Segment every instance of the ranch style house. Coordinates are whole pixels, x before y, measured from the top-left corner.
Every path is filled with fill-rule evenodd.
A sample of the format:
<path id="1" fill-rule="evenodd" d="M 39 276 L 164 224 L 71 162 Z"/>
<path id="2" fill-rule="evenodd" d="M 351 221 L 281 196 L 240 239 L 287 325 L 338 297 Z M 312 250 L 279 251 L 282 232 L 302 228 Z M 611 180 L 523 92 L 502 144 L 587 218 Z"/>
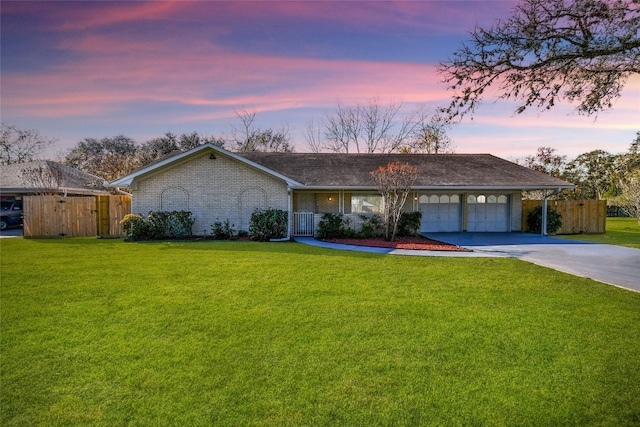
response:
<path id="1" fill-rule="evenodd" d="M 352 154 L 330 153 L 234 153 L 212 144 L 206 144 L 149 165 L 110 183 L 111 187 L 127 189 L 132 195 L 132 212 L 145 215 L 152 211 L 190 211 L 194 217 L 193 235 L 209 234 L 213 222 L 228 220 L 238 230 L 248 230 L 251 214 L 257 208 L 274 208 L 289 212 L 288 236 L 309 236 L 314 234 L 323 213 L 343 213 L 356 230 L 362 219 L 362 215 L 379 214 L 383 201 L 369 173 L 391 162 L 409 163 L 417 169 L 418 175 L 412 194 L 405 206 L 405 211 L 422 211 L 421 232 L 502 232 L 521 231 L 521 192 L 528 190 L 546 190 L 550 192 L 575 187 L 570 183 L 524 167 L 489 154 Z"/>

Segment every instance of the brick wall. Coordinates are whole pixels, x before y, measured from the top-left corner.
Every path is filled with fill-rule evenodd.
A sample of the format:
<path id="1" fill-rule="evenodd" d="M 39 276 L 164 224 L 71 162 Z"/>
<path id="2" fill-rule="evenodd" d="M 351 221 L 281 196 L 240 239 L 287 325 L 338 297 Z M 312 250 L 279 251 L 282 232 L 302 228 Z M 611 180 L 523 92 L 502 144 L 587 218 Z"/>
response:
<path id="1" fill-rule="evenodd" d="M 194 157 L 188 158 L 138 182 L 137 188 L 133 190 L 132 212 L 144 215 L 151 211 L 170 210 L 190 210 L 196 220 L 192 230 L 195 235 L 209 234 L 213 223 L 217 220 L 222 221 L 229 220 L 237 230 L 248 230 L 250 215 L 256 207 L 267 208 L 287 209 L 287 187 L 285 182 L 222 154 L 216 154 L 213 160 L 208 152 Z"/>

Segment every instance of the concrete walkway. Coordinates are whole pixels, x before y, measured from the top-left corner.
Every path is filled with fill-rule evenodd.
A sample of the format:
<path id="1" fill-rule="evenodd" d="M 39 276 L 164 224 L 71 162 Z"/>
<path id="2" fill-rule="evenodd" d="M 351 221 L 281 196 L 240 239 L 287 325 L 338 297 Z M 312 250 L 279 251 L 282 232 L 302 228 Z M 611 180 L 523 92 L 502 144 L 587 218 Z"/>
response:
<path id="1" fill-rule="evenodd" d="M 515 257 L 535 264 L 582 277 L 588 278 L 630 290 L 640 292 L 640 249 L 593 243 L 588 243 L 526 233 L 427 233 L 427 238 L 457 245 L 472 250 L 468 252 L 399 250 L 336 244 L 318 241 L 312 238 L 295 238 L 297 242 L 329 248 L 387 254 L 417 256 L 477 257 Z"/>

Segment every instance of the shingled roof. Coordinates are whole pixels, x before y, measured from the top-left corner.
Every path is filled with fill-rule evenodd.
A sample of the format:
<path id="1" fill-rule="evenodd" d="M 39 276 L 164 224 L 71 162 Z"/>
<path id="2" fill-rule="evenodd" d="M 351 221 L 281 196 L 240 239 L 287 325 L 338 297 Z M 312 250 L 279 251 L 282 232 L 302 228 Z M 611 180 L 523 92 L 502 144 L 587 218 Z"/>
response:
<path id="1" fill-rule="evenodd" d="M 60 174 L 60 193 L 75 194 L 106 194 L 107 192 L 103 184 L 104 180 L 98 177 L 70 167 L 52 161 L 44 160 L 31 162 L 2 165 L 0 167 L 0 190 L 3 194 L 28 194 L 41 191 L 43 189 L 34 187 L 34 181 L 24 177 L 26 171 L 40 169 L 44 171 L 51 171 L 52 174 Z"/>
<path id="2" fill-rule="evenodd" d="M 417 169 L 418 177 L 414 187 L 418 189 L 433 189 L 438 188 L 463 189 L 515 189 L 519 190 L 573 188 L 573 184 L 516 164 L 489 154 L 441 154 L 435 155 L 413 154 L 358 154 L 314 153 L 271 153 L 253 152 L 251 153 L 239 153 L 242 157 L 301 183 L 306 187 L 315 188 L 339 187 L 344 188 L 366 188 L 375 187 L 370 176 L 370 172 L 391 162 L 409 163 Z"/>

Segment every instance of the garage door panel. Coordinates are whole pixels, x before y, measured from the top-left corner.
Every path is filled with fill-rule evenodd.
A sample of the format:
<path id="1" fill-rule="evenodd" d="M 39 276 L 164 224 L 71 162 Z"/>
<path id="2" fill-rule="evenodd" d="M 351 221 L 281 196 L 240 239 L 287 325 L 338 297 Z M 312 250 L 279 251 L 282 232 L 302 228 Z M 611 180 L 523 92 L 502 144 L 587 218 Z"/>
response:
<path id="1" fill-rule="evenodd" d="M 422 196 L 419 208 L 422 214 L 421 232 L 456 232 L 462 230 L 461 213 L 461 206 L 458 195 L 451 196 Z M 450 204 L 449 201 L 456 201 Z M 422 203 L 424 201 L 427 203 Z"/>
<path id="2" fill-rule="evenodd" d="M 467 204 L 467 230 L 471 232 L 506 232 L 510 231 L 509 213 L 509 207 L 507 196 L 483 195 L 475 195 L 467 199 L 471 202 Z M 472 201 L 484 201 L 480 203 L 473 203 Z"/>

